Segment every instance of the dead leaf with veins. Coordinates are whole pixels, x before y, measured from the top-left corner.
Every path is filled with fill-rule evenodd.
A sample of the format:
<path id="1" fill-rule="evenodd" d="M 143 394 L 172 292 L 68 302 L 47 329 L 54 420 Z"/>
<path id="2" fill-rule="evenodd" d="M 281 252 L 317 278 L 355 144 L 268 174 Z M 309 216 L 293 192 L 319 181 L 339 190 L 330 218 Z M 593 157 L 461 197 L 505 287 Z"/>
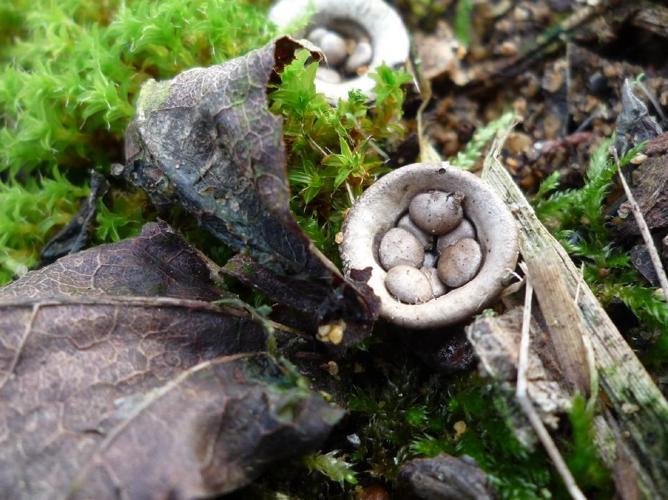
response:
<path id="1" fill-rule="evenodd" d="M 248 484 L 272 463 L 316 449 L 343 413 L 298 383 L 298 378 L 267 355 L 253 352 L 265 350 L 266 332 L 244 311 L 212 304 L 221 294 L 212 281 L 206 261 L 164 223 L 148 224 L 139 237 L 73 254 L 0 289 L 0 490 L 4 497 L 16 499 L 79 498 L 190 498 L 223 494 Z"/>
<path id="2" fill-rule="evenodd" d="M 282 119 L 270 112 L 267 105 L 268 84 L 280 68 L 292 59 L 294 52 L 302 46 L 290 38 L 282 38 L 246 55 L 212 67 L 192 69 L 164 82 L 148 81 L 139 95 L 137 116 L 126 132 L 126 178 L 146 190 L 158 207 L 176 205 L 182 206 L 207 229 L 227 245 L 246 254 L 287 286 L 295 297 L 308 292 L 320 305 L 309 310 L 313 317 L 312 331 L 319 325 L 343 322 L 347 325 L 344 343 L 359 340 L 369 334 L 378 310 L 376 297 L 365 284 L 346 282 L 331 262 L 319 252 L 298 225 L 290 211 L 285 149 L 282 137 Z M 271 299 L 281 303 L 286 299 L 269 285 L 265 291 Z"/>

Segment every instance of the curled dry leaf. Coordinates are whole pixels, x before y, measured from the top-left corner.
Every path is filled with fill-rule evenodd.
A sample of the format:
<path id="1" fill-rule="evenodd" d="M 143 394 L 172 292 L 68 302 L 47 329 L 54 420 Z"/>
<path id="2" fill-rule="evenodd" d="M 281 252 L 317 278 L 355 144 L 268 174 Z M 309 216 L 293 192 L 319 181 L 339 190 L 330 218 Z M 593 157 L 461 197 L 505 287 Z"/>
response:
<path id="1" fill-rule="evenodd" d="M 147 225 L 141 236 L 64 257 L 52 265 L 31 273 L 0 291 L 0 492 L 12 499 L 79 498 L 187 498 L 211 496 L 235 490 L 253 480 L 268 463 L 315 449 L 342 413 L 282 373 L 281 367 L 264 354 L 236 354 L 263 350 L 267 339 L 263 328 L 238 309 L 218 307 L 210 302 L 221 295 L 210 279 L 207 263 L 163 223 Z"/>
<path id="2" fill-rule="evenodd" d="M 126 150 L 127 164 L 123 174 L 134 183 L 145 189 L 157 205 L 180 205 L 197 218 L 200 224 L 230 246 L 249 255 L 282 282 L 289 283 L 294 295 L 306 289 L 325 306 L 315 309 L 315 324 L 343 322 L 360 335 L 367 334 L 377 314 L 375 297 L 368 287 L 345 281 L 334 265 L 318 252 L 293 218 L 289 208 L 289 191 L 281 118 L 272 114 L 267 107 L 267 84 L 278 69 L 291 59 L 299 44 L 288 38 L 283 38 L 244 56 L 213 67 L 188 70 L 168 82 L 149 81 L 142 89 L 138 103 L 137 116 L 126 133 Z M 269 288 L 270 298 L 282 303 L 285 297 L 275 296 Z"/>
<path id="3" fill-rule="evenodd" d="M 97 210 L 97 201 L 107 193 L 109 185 L 105 177 L 98 172 L 92 170 L 90 180 L 90 191 L 87 199 L 83 201 L 75 217 L 44 246 L 40 256 L 42 265 L 48 264 L 65 255 L 77 252 L 85 248 L 89 243 L 91 231 Z"/>

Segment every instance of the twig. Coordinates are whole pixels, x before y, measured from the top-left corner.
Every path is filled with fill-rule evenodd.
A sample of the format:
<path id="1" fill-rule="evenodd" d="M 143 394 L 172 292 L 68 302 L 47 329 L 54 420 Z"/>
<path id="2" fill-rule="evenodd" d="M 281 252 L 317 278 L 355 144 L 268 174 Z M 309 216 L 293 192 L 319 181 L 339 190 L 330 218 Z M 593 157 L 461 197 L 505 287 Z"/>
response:
<path id="1" fill-rule="evenodd" d="M 615 467 L 615 457 L 628 456 L 624 460 L 631 470 L 632 481 L 645 498 L 663 498 L 668 490 L 668 465 L 665 449 L 657 446 L 657 436 L 668 436 L 668 402 L 599 302 L 586 281 L 581 281 L 577 312 L 579 320 L 587 331 L 593 347 L 601 392 L 605 393 L 605 407 L 610 408 L 605 413 L 605 419 L 598 418 L 596 445 L 608 466 Z M 499 159 L 500 152 L 504 137 L 500 135 L 487 158 L 482 176 L 504 199 L 513 209 L 520 233 L 520 246 L 523 259 L 532 258 L 540 265 L 540 259 L 546 248 L 556 252 L 559 276 L 563 277 L 568 293 L 569 303 L 575 294 L 580 272 L 566 251 L 538 219 L 527 199 Z M 622 492 L 630 489 L 626 477 L 613 476 L 618 491 Z M 610 440 L 612 427 L 620 428 L 614 435 L 623 437 Z M 587 354 L 583 347 L 585 355 L 582 362 L 587 367 Z M 582 344 L 581 335 L 572 337 Z M 610 448 L 617 451 L 611 459 Z M 586 379 L 589 386 L 591 380 L 589 374 Z M 573 324 L 569 318 L 567 325 Z"/>
<path id="2" fill-rule="evenodd" d="M 576 500 L 587 500 L 579 488 L 568 467 L 530 400 L 527 394 L 527 374 L 529 359 L 531 308 L 533 294 L 533 288 L 530 280 L 527 275 L 526 283 L 525 298 L 518 365 L 516 392 L 516 399 L 524 412 L 563 481 L 571 497 Z"/>
<path id="3" fill-rule="evenodd" d="M 661 260 L 646 222 L 631 190 L 622 172 L 618 155 L 616 148 L 612 148 L 612 152 L 617 168 L 619 176 L 633 214 L 649 254 L 663 292 L 664 297 L 664 301 L 668 302 L 668 278 L 661 262 Z"/>
<path id="4" fill-rule="evenodd" d="M 523 269 L 525 277 L 525 296 L 521 334 L 521 339 L 519 352 L 517 381 L 516 394 L 518 398 L 525 397 L 527 390 L 527 376 L 529 356 L 530 326 L 532 308 L 533 290 L 532 280 L 529 279 L 525 263 L 521 263 L 520 266 Z"/>
<path id="5" fill-rule="evenodd" d="M 583 273 L 584 275 L 584 263 L 583 261 L 580 268 L 580 272 L 578 277 L 578 281 L 576 287 L 575 296 L 573 300 L 577 307 L 579 301 L 579 297 L 583 279 L 584 278 Z"/>

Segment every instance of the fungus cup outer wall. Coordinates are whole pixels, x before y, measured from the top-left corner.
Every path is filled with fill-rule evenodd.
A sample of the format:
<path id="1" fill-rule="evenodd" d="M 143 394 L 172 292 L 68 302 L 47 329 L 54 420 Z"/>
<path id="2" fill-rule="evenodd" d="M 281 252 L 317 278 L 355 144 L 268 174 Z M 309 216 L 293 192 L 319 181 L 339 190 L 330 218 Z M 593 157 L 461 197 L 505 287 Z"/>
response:
<path id="1" fill-rule="evenodd" d="M 475 314 L 498 297 L 505 285 L 505 281 L 516 265 L 518 256 L 518 234 L 514 218 L 502 199 L 483 181 L 474 175 L 444 163 L 418 163 L 399 168 L 386 175 L 366 190 L 349 212 L 344 223 L 342 244 L 340 248 L 345 275 L 349 275 L 352 270 L 371 268 L 371 277 L 367 283 L 381 300 L 381 316 L 393 323 L 412 329 L 429 329 L 459 322 Z M 426 303 L 415 305 L 401 303 L 389 294 L 384 283 L 386 272 L 380 264 L 378 257 L 378 247 L 381 238 L 407 210 L 411 200 L 416 194 L 435 189 L 451 192 L 460 191 L 466 195 L 463 204 L 465 215 L 474 226 L 483 255 L 483 263 L 477 275 L 468 283 Z"/>
<path id="2" fill-rule="evenodd" d="M 316 89 L 327 97 L 331 102 L 336 102 L 340 99 L 347 99 L 350 90 L 359 90 L 369 97 L 373 97 L 373 89 L 377 83 L 368 75 L 383 64 L 393 68 L 404 66 L 409 56 L 410 44 L 408 32 L 397 12 L 382 0 L 279 0 L 270 10 L 269 19 L 280 28 L 288 28 L 296 23 L 308 12 L 314 13 L 305 31 L 294 35 L 303 37 L 312 27 L 329 25 L 334 22 L 348 20 L 359 25 L 368 35 L 373 51 L 373 56 L 367 72 L 358 77 L 338 83 L 326 82 L 316 78 Z"/>

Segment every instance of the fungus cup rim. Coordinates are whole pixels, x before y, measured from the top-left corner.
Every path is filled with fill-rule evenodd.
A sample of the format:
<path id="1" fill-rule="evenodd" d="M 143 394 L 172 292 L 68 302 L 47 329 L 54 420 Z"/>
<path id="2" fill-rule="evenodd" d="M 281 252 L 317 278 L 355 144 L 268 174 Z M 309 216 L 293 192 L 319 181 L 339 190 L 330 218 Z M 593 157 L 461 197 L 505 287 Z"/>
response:
<path id="1" fill-rule="evenodd" d="M 446 162 L 438 163 L 416 163 L 399 168 L 381 178 L 364 192 L 347 214 L 342 231 L 343 239 L 340 249 L 345 276 L 349 277 L 353 271 L 371 269 L 371 275 L 368 284 L 381 300 L 381 316 L 393 323 L 412 329 L 430 329 L 460 322 L 475 314 L 498 297 L 516 265 L 519 253 L 517 227 L 512 214 L 502 199 L 483 181 L 473 174 L 456 168 Z M 389 294 L 384 283 L 387 272 L 380 264 L 378 250 L 380 239 L 407 211 L 409 202 L 416 194 L 435 189 L 451 192 L 460 191 L 465 195 L 463 205 L 466 218 L 473 224 L 483 255 L 483 262 L 477 275 L 468 283 L 428 302 L 414 305 L 401 303 Z"/>

